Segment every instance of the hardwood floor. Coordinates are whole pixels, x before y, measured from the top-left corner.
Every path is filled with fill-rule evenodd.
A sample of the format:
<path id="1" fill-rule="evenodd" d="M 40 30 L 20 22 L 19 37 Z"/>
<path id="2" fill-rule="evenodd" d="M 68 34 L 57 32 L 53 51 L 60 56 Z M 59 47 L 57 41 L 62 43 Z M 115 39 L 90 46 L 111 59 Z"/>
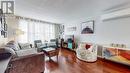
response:
<path id="1" fill-rule="evenodd" d="M 58 60 L 57 59 L 56 57 L 53 57 L 51 61 L 47 60 L 46 59 L 45 68 L 45 72 L 43 73 L 130 73 L 130 67 L 129 67 L 115 63 L 108 61 L 100 59 L 99 58 L 96 62 L 92 63 L 88 63 L 83 61 L 81 61 L 78 59 L 76 57 L 74 52 L 64 49 L 63 49 L 61 50 L 60 51 L 60 52 Z"/>

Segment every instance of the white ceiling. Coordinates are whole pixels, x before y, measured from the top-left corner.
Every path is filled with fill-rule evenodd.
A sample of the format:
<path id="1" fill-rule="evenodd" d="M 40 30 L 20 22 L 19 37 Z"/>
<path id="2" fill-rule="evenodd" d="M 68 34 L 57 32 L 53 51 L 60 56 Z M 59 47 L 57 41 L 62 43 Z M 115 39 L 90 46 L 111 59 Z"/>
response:
<path id="1" fill-rule="evenodd" d="M 51 22 L 58 23 L 68 24 L 69 23 L 74 23 L 74 22 L 86 20 L 88 18 L 99 14 L 103 12 L 102 11 L 116 6 L 119 5 L 126 3 L 130 0 L 15 0 L 15 14 L 18 15 L 26 17 L 38 19 Z"/>

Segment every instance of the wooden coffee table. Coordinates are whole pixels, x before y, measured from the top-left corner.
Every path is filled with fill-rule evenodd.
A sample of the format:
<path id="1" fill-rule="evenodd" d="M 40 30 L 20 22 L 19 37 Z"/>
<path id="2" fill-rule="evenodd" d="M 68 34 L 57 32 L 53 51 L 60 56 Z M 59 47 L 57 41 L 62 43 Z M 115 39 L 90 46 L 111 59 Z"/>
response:
<path id="1" fill-rule="evenodd" d="M 50 48 L 45 48 L 41 50 L 45 53 L 45 55 L 49 57 L 49 59 L 50 61 L 52 56 L 57 56 L 58 59 L 59 49 L 58 48 L 54 48 L 48 47 Z"/>

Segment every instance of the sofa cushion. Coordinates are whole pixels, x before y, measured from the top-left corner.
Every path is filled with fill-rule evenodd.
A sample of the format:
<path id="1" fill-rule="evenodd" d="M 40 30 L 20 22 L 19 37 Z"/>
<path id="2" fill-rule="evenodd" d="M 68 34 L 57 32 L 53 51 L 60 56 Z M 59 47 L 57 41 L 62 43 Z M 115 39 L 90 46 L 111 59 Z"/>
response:
<path id="1" fill-rule="evenodd" d="M 38 51 L 34 48 L 30 48 L 32 49 L 25 49 L 16 51 L 18 57 L 19 56 L 24 56 L 32 54 L 36 54 L 37 52 Z"/>
<path id="2" fill-rule="evenodd" d="M 38 48 L 42 46 L 42 43 L 37 43 L 37 48 Z"/>
<path id="3" fill-rule="evenodd" d="M 19 50 L 19 48 L 17 46 L 13 45 L 7 45 L 4 47 L 9 47 L 13 49 L 15 51 Z"/>
<path id="4" fill-rule="evenodd" d="M 48 42 L 48 46 L 56 46 L 56 43 L 54 42 L 50 42 L 49 44 Z"/>
<path id="5" fill-rule="evenodd" d="M 9 47 L 15 50 L 15 51 L 20 50 L 20 48 L 18 44 L 19 43 L 14 42 L 10 41 L 12 42 L 9 42 L 4 46 Z"/>
<path id="6" fill-rule="evenodd" d="M 21 49 L 31 49 L 31 47 L 29 43 L 19 43 L 20 50 Z"/>

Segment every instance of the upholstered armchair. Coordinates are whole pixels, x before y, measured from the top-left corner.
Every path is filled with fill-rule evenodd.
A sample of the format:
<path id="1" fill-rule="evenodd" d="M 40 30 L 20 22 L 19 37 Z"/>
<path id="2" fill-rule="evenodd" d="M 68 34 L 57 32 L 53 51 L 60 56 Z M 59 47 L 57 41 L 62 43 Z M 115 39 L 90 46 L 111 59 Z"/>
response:
<path id="1" fill-rule="evenodd" d="M 47 44 L 43 44 L 41 40 L 35 40 L 34 43 L 35 49 L 36 47 L 38 51 L 40 51 L 44 48 L 47 48 Z"/>
<path id="2" fill-rule="evenodd" d="M 86 62 L 95 62 L 97 60 L 97 45 L 96 44 L 87 44 L 87 43 L 82 43 L 78 47 L 76 51 L 76 56 L 77 56 L 77 58 L 79 58 L 80 60 L 86 61 Z M 87 46 L 87 45 L 89 45 Z M 89 47 L 88 47 L 89 46 Z"/>

